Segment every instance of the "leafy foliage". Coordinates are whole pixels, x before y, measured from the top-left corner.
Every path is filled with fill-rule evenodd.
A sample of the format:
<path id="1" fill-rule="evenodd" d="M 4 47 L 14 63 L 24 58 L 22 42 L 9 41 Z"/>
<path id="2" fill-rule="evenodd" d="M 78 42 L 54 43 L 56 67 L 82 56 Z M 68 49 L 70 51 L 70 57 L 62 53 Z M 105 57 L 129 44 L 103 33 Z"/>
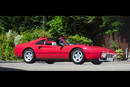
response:
<path id="1" fill-rule="evenodd" d="M 15 46 L 14 42 L 14 38 L 12 37 L 7 38 L 6 36 L 2 34 L 1 36 L 0 34 L 0 60 L 17 60 L 16 56 L 14 54 L 14 46 Z"/>
<path id="2" fill-rule="evenodd" d="M 0 16 L 0 32 L 8 32 L 8 30 L 11 30 L 16 32 L 20 34 L 20 33 L 25 31 L 28 30 L 32 30 L 37 28 L 41 28 L 41 29 L 49 31 L 53 36 L 66 36 L 78 34 L 82 36 L 88 37 L 93 39 L 93 35 L 99 36 L 98 35 L 102 34 L 100 33 L 109 34 L 114 32 L 118 32 L 120 27 L 121 22 L 120 21 L 121 17 L 120 16 L 114 17 L 116 16 L 45 16 L 47 17 L 43 16 Z M 47 26 L 46 29 L 44 29 L 45 27 L 43 26 Z"/>
<path id="3" fill-rule="evenodd" d="M 22 43 L 21 38 L 22 40 L 22 35 L 17 35 L 14 39 L 15 46 L 16 45 Z"/>
<path id="4" fill-rule="evenodd" d="M 114 50 L 116 50 L 120 47 L 119 46 L 116 42 L 112 40 L 111 42 L 110 40 L 110 48 Z"/>
<path id="5" fill-rule="evenodd" d="M 117 60 L 122 60 L 123 59 L 123 55 L 124 53 L 122 49 L 117 49 L 116 52 L 118 53 L 117 58 Z"/>
<path id="6" fill-rule="evenodd" d="M 65 21 L 63 19 L 65 18 L 62 16 L 55 16 L 53 20 L 49 21 L 48 24 L 50 26 L 49 31 L 54 37 L 66 36 L 66 32 L 65 34 L 66 28 Z"/>
<path id="7" fill-rule="evenodd" d="M 42 20 L 43 22 L 42 17 L 43 16 L 0 16 L 0 24 L 1 28 L 0 26 L 0 31 L 3 30 L 3 26 L 4 27 L 4 31 L 1 32 L 8 32 L 8 30 L 12 30 L 18 32 L 19 33 L 29 29 L 30 30 L 34 28 L 35 27 L 40 27 L 42 24 Z"/>
<path id="8" fill-rule="evenodd" d="M 77 34 L 73 36 L 70 36 L 73 40 L 70 42 L 75 43 L 84 44 L 88 45 L 92 45 L 92 40 L 87 38 L 87 37 L 80 36 Z M 69 39 L 68 38 L 68 40 L 69 40 Z M 71 40 L 71 39 L 70 38 L 70 40 Z"/>
<path id="9" fill-rule="evenodd" d="M 21 43 L 29 42 L 30 41 L 35 40 L 41 37 L 52 37 L 50 33 L 41 29 L 36 29 L 31 32 L 27 31 L 26 31 L 22 33 Z"/>
<path id="10" fill-rule="evenodd" d="M 69 35 L 73 35 L 77 34 L 83 36 L 90 37 L 90 33 L 89 32 L 94 29 L 95 26 L 93 25 L 95 22 L 95 20 L 99 17 L 95 16 L 65 16 L 64 21 L 65 19 L 67 27 L 66 30 L 67 28 L 66 33 Z"/>
<path id="11" fill-rule="evenodd" d="M 102 21 L 102 25 L 101 23 L 100 28 L 102 28 L 106 31 L 103 32 L 106 34 L 110 34 L 114 32 L 118 32 L 120 30 L 121 18 L 120 16 L 114 17 L 116 16 L 103 16 L 101 17 Z"/>

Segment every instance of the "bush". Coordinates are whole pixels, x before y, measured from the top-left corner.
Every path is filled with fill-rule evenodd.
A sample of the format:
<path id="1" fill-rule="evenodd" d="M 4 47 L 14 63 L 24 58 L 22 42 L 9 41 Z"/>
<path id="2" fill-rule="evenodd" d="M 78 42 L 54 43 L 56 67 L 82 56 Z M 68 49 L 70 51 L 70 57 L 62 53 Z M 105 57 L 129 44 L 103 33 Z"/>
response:
<path id="1" fill-rule="evenodd" d="M 35 29 L 32 34 L 34 39 L 36 39 L 42 37 L 52 37 L 50 33 L 46 31 L 45 31 L 42 29 Z"/>
<path id="2" fill-rule="evenodd" d="M 23 43 L 31 41 L 33 38 L 32 33 L 26 31 L 22 33 L 21 43 Z M 19 41 L 19 43 L 20 43 L 20 42 Z"/>
<path id="3" fill-rule="evenodd" d="M 0 37 L 0 60 L 3 60 L 4 58 L 3 59 L 4 55 L 4 53 L 3 55 L 5 45 L 2 43 L 4 43 L 4 39 L 6 39 L 5 35 L 3 34 L 1 34 Z"/>
<path id="4" fill-rule="evenodd" d="M 73 36 L 69 36 L 73 38 L 71 39 L 73 39 L 75 40 L 71 42 L 73 43 L 77 43 L 81 44 L 92 45 L 92 43 L 93 43 L 91 39 L 89 39 L 86 37 L 80 36 L 77 34 Z"/>
<path id="5" fill-rule="evenodd" d="M 66 23 L 64 19 L 66 17 L 62 16 L 55 16 L 54 19 L 53 19 L 46 24 L 49 25 L 49 32 L 55 37 L 66 36 L 66 31 L 67 27 Z"/>
<path id="6" fill-rule="evenodd" d="M 120 47 L 119 46 L 116 42 L 112 40 L 111 42 L 110 40 L 110 48 L 114 50 L 116 50 Z"/>
<path id="7" fill-rule="evenodd" d="M 123 58 L 123 53 L 124 53 L 122 49 L 117 49 L 116 51 L 118 54 L 116 59 L 118 60 L 122 60 Z"/>
<path id="8" fill-rule="evenodd" d="M 15 46 L 16 45 L 22 43 L 21 38 L 22 40 L 22 35 L 17 35 L 14 39 Z"/>
<path id="9" fill-rule="evenodd" d="M 41 37 L 52 37 L 50 33 L 45 31 L 42 29 L 36 29 L 31 32 L 27 31 L 26 31 L 22 33 L 22 34 L 21 42 L 19 43 L 23 43 L 31 41 L 37 39 Z"/>
<path id="10" fill-rule="evenodd" d="M 14 54 L 14 49 L 15 43 L 14 45 L 14 40 L 13 36 L 9 37 L 5 36 L 7 35 L 2 34 L 1 36 L 0 34 L 0 60 L 16 60 L 17 59 L 15 55 Z"/>

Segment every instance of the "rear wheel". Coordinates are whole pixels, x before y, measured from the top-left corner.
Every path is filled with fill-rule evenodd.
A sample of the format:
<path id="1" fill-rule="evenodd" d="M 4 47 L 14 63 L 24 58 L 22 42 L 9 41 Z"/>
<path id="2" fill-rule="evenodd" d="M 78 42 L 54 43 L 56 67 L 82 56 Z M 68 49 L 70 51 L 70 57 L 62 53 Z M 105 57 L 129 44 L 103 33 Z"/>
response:
<path id="1" fill-rule="evenodd" d="M 72 59 L 73 63 L 78 64 L 83 64 L 85 61 L 85 56 L 83 51 L 81 50 L 83 49 L 77 48 L 73 50 L 71 54 L 71 61 Z"/>
<path id="2" fill-rule="evenodd" d="M 35 54 L 33 50 L 31 49 L 26 49 L 23 53 L 23 58 L 26 63 L 34 63 L 35 61 Z"/>
<path id="3" fill-rule="evenodd" d="M 44 61 L 48 64 L 54 64 L 56 62 L 52 61 Z"/>

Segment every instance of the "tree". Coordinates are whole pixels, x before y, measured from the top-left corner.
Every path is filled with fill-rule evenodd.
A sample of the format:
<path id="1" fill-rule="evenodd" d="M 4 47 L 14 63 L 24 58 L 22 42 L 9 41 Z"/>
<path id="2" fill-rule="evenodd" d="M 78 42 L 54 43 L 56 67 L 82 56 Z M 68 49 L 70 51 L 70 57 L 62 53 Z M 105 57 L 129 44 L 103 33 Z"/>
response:
<path id="1" fill-rule="evenodd" d="M 66 29 L 67 31 L 66 26 L 66 22 L 64 20 L 64 16 L 55 16 L 52 20 L 48 22 L 49 28 L 49 32 L 55 37 L 66 36 Z"/>
<path id="2" fill-rule="evenodd" d="M 46 24 L 47 22 L 47 16 L 43 16 L 43 25 L 42 25 L 44 30 L 47 30 Z"/>
<path id="3" fill-rule="evenodd" d="M 9 31 L 7 30 L 11 30 L 15 31 L 19 33 L 27 30 L 33 30 L 33 28 L 38 27 L 40 27 L 42 24 L 42 16 L 0 16 L 0 26 L 3 27 L 4 27 L 4 31 L 7 32 Z M 2 29 L 1 30 L 2 32 Z"/>
<path id="4" fill-rule="evenodd" d="M 104 33 L 106 34 L 110 34 L 114 32 L 119 32 L 120 28 L 121 22 L 122 17 L 120 16 L 103 16 L 101 17 L 102 21 L 102 24 L 100 26 L 101 29 L 104 29 Z"/>

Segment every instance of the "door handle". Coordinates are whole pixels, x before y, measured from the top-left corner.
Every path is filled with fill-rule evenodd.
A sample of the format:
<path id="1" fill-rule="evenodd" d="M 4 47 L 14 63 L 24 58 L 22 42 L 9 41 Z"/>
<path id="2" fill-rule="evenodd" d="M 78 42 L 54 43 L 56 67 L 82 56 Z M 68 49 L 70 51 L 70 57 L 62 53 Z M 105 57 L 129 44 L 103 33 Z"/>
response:
<path id="1" fill-rule="evenodd" d="M 39 49 L 43 46 L 38 46 L 38 50 Z"/>

